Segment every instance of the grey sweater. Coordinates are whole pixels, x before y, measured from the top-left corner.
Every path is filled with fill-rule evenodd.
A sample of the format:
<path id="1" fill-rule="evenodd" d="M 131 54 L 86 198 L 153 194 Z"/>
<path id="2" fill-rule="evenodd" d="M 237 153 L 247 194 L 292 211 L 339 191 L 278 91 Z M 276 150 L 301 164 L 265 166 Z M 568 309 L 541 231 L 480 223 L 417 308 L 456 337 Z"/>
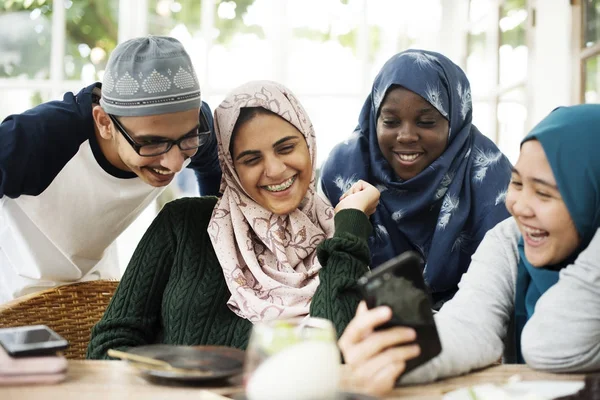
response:
<path id="1" fill-rule="evenodd" d="M 452 300 L 448 301 L 435 316 L 437 326 L 443 349 L 440 355 L 426 364 L 412 371 L 401 379 L 401 384 L 430 382 L 440 378 L 457 375 L 490 365 L 499 359 L 503 353 L 508 324 L 513 313 L 517 270 L 519 257 L 517 245 L 520 235 L 514 218 L 509 218 L 488 232 L 473 256 L 468 272 L 464 274 L 459 284 L 459 290 Z M 574 263 L 561 270 L 558 283 L 541 296 L 536 305 L 534 314 L 526 324 L 521 339 L 523 356 L 530 367 L 551 372 L 583 372 L 600 368 L 600 229 L 586 250 L 582 252 Z"/>

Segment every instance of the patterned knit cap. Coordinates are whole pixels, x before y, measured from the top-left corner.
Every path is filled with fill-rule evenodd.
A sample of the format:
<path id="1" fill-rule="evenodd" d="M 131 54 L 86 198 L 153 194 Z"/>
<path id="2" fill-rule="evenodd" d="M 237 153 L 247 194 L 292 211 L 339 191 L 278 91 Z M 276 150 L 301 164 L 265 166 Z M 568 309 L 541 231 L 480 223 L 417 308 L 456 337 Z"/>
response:
<path id="1" fill-rule="evenodd" d="M 149 36 L 129 40 L 117 46 L 111 54 L 109 58 L 102 85 L 102 93 L 100 104 L 105 112 L 119 116 L 145 116 L 186 111 L 192 109 L 199 109 L 201 104 L 199 84 L 189 56 L 179 41 L 174 38 L 161 36 Z"/>

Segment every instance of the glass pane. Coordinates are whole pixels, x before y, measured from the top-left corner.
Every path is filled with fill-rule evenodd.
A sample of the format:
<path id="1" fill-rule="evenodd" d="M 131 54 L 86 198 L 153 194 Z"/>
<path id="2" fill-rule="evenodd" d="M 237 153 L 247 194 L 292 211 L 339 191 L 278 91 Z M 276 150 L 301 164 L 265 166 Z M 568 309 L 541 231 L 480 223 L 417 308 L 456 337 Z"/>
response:
<path id="1" fill-rule="evenodd" d="M 292 31 L 290 45 L 286 46 L 287 56 L 287 70 L 286 79 L 289 85 L 294 88 L 302 88 L 302 91 L 312 93 L 355 93 L 361 90 L 362 80 L 357 78 L 363 74 L 362 67 L 363 63 L 358 54 L 360 21 L 363 10 L 361 4 L 355 1 L 341 2 L 337 0 L 291 0 L 288 4 L 289 25 Z M 378 46 L 378 34 L 379 30 L 375 28 L 369 38 L 370 45 Z M 310 60 L 329 60 L 326 62 L 306 62 Z M 319 9 L 320 13 L 314 13 L 314 9 Z"/>
<path id="2" fill-rule="evenodd" d="M 148 33 L 156 35 L 172 35 L 173 31 L 190 36 L 200 31 L 201 11 L 201 1 L 197 0 L 148 0 Z"/>
<path id="3" fill-rule="evenodd" d="M 29 89 L 12 89 L 2 88 L 2 96 L 0 96 L 0 122 L 10 115 L 20 113 L 49 100 L 50 100 L 50 96 L 48 92 L 44 91 Z"/>
<path id="4" fill-rule="evenodd" d="M 475 101 L 473 104 L 473 123 L 478 129 L 481 133 L 493 140 L 495 139 L 496 122 L 493 117 L 493 109 L 492 105 L 488 102 L 480 101 Z"/>
<path id="5" fill-rule="evenodd" d="M 469 78 L 473 95 L 479 95 L 483 96 L 488 95 L 495 86 L 495 79 L 493 73 L 494 69 L 490 64 L 490 58 L 487 56 L 490 50 L 487 35 L 485 30 L 486 20 L 482 20 L 481 24 L 478 23 L 468 35 L 468 43 L 466 67 L 466 73 Z"/>
<path id="6" fill-rule="evenodd" d="M 589 58 L 585 60 L 584 83 L 584 103 L 596 103 L 600 102 L 600 55 L 596 55 Z"/>
<path id="7" fill-rule="evenodd" d="M 527 74 L 527 63 L 528 51 L 526 41 L 526 23 L 528 15 L 526 4 L 526 0 L 506 0 L 501 8 L 499 25 L 500 33 L 499 64 L 499 82 L 501 86 L 508 85 L 524 80 Z"/>
<path id="8" fill-rule="evenodd" d="M 495 0 L 471 0 L 469 3 L 469 21 L 474 22 L 479 20 L 486 16 L 489 12 L 491 8 L 495 6 Z"/>
<path id="9" fill-rule="evenodd" d="M 215 0 L 214 28 L 210 31 L 212 46 L 206 54 L 207 42 L 201 27 L 202 16 L 202 2 L 198 0 L 148 0 L 149 12 L 148 28 L 150 34 L 171 36 L 180 40 L 185 46 L 191 57 L 199 77 L 209 76 L 211 89 L 224 93 L 249 80 L 272 78 L 273 63 L 272 58 L 272 47 L 265 39 L 264 25 L 274 25 L 278 20 L 272 10 L 273 6 L 272 2 L 263 0 Z M 208 83 L 200 81 L 201 86 Z"/>
<path id="10" fill-rule="evenodd" d="M 358 122 L 358 116 L 363 104 L 364 100 L 363 96 L 310 96 L 298 94 L 299 100 L 302 103 L 314 126 L 317 142 L 317 166 L 321 165 L 335 145 L 346 139 L 354 130 Z"/>
<path id="11" fill-rule="evenodd" d="M 524 87 L 519 87 L 503 94 L 499 99 L 497 108 L 498 130 L 498 146 L 502 152 L 506 155 L 513 164 L 517 161 L 520 147 L 520 143 L 526 132 L 527 109 L 526 106 L 526 93 Z"/>
<path id="12" fill-rule="evenodd" d="M 584 46 L 589 47 L 595 44 L 600 38 L 600 0 L 583 0 L 584 10 L 584 17 L 583 21 L 584 25 L 583 29 L 584 33 Z"/>
<path id="13" fill-rule="evenodd" d="M 105 68 L 108 56 L 117 44 L 118 36 L 118 0 L 93 1 L 89 0 L 65 1 L 66 13 L 66 45 L 64 65 L 65 78 L 71 80 L 82 80 L 86 85 L 102 79 L 102 73 Z"/>
<path id="14" fill-rule="evenodd" d="M 399 1 L 395 0 L 369 0 L 365 2 L 367 10 L 367 21 L 369 28 L 369 63 L 373 69 L 367 72 L 369 90 L 373 79 L 385 62 L 394 54 L 410 48 L 416 48 L 431 49 L 435 47 L 436 39 L 439 35 L 442 18 L 442 5 L 440 0 Z"/>
<path id="15" fill-rule="evenodd" d="M 274 31 L 281 17 L 275 13 L 272 1 L 262 0 L 237 0 L 233 1 L 217 1 L 215 9 L 215 27 L 212 33 L 213 43 L 208 53 L 207 74 L 210 80 L 210 87 L 217 88 L 221 91 L 227 92 L 237 86 L 251 80 L 260 79 L 273 79 L 275 66 L 273 41 L 267 40 L 268 33 Z M 200 48 L 206 48 L 202 44 Z M 198 71 L 199 75 L 204 71 Z"/>
<path id="16" fill-rule="evenodd" d="M 51 9 L 52 1 L 0 1 L 0 78 L 11 77 L 16 77 L 44 79 L 49 78 L 51 41 Z"/>

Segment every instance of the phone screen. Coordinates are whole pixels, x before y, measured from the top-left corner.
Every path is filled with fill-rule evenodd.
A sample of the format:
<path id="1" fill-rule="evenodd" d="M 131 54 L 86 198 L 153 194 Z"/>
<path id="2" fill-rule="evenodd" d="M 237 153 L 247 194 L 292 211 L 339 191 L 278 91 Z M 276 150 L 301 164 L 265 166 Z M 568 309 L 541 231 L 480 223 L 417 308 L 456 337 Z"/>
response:
<path id="1" fill-rule="evenodd" d="M 31 344 L 38 343 L 47 342 L 51 340 L 56 340 L 56 337 L 49 331 L 41 329 L 34 330 L 24 331 L 19 332 L 5 333 L 0 332 L 0 341 L 10 346 L 17 344 Z"/>
<path id="2" fill-rule="evenodd" d="M 404 265 L 400 268 L 388 271 L 385 270 L 385 265 L 381 265 L 382 273 L 379 278 L 372 279 L 367 282 L 367 292 L 372 294 L 369 299 L 371 303 L 369 309 L 379 305 L 387 305 L 392 309 L 395 321 L 392 321 L 392 325 L 406 325 L 411 326 L 433 324 L 433 316 L 431 310 L 431 302 L 420 271 L 419 260 L 410 258 L 407 263 L 413 263 L 416 265 Z"/>
<path id="3" fill-rule="evenodd" d="M 8 328 L 0 329 L 0 343 L 5 350 L 11 355 L 15 356 L 29 354 L 40 354 L 60 350 L 67 347 L 68 342 L 48 327 L 41 325 L 36 326 L 29 326 L 13 328 Z"/>

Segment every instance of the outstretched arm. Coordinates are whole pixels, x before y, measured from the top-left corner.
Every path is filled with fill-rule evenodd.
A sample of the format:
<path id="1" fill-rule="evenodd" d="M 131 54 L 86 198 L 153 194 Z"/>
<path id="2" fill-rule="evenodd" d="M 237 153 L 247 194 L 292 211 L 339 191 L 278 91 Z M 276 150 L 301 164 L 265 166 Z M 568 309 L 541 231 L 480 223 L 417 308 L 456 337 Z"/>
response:
<path id="1" fill-rule="evenodd" d="M 339 337 L 343 332 L 355 313 L 360 297 L 356 289 L 356 281 L 369 270 L 370 256 L 367 240 L 372 230 L 368 215 L 374 213 L 379 201 L 380 193 L 375 187 L 362 180 L 356 183 L 342 196 L 341 200 L 335 209 L 335 232 L 333 237 L 324 241 L 318 248 L 318 255 L 322 268 L 319 274 L 320 284 L 312 300 L 310 313 L 314 316 L 319 316 L 333 321 Z"/>
<path id="2" fill-rule="evenodd" d="M 525 326 L 522 335 L 522 351 L 527 364 L 534 368 L 554 372 L 585 372 L 600 369 L 600 231 L 599 229 L 586 249 L 579 255 L 574 264 L 570 265 L 561 271 L 559 281 L 542 295 L 536 304 L 534 313 Z"/>
<path id="3" fill-rule="evenodd" d="M 367 272 L 370 256 L 367 239 L 371 231 L 371 225 L 366 214 L 353 208 L 341 211 L 335 215 L 335 233 L 333 237 L 322 242 L 317 249 L 318 255 L 322 268 L 319 274 L 320 283 L 311 303 L 310 312 L 311 316 L 326 318 L 333 322 L 339 336 L 345 330 L 346 326 L 354 315 L 361 296 L 356 289 L 356 282 L 363 274 Z"/>
<path id="4" fill-rule="evenodd" d="M 375 331 L 376 327 L 391 319 L 391 309 L 384 307 L 359 311 L 340 340 L 339 345 L 353 373 L 353 378 L 358 390 L 381 394 L 388 392 L 393 388 L 399 376 L 401 384 L 430 382 L 445 377 L 457 375 L 489 365 L 499 359 L 503 351 L 507 325 L 513 310 L 513 303 L 516 274 L 518 230 L 513 219 L 501 223 L 487 234 L 473 257 L 469 270 L 462 276 L 457 294 L 434 316 L 442 347 L 442 353 L 430 361 L 404 375 L 405 363 L 419 354 L 419 348 L 409 344 L 414 341 L 415 332 L 411 329 L 399 327 Z"/>
<path id="5" fill-rule="evenodd" d="M 447 302 L 435 316 L 436 324 L 442 345 L 442 354 L 403 377 L 401 383 L 427 382 L 445 377 L 458 375 L 492 364 L 502 356 L 508 323 L 514 310 L 514 295 L 518 257 L 517 245 L 520 234 L 514 220 L 510 218 L 489 231 L 474 254 L 469 269 L 463 276 L 459 284 L 459 289 L 454 298 Z"/>

